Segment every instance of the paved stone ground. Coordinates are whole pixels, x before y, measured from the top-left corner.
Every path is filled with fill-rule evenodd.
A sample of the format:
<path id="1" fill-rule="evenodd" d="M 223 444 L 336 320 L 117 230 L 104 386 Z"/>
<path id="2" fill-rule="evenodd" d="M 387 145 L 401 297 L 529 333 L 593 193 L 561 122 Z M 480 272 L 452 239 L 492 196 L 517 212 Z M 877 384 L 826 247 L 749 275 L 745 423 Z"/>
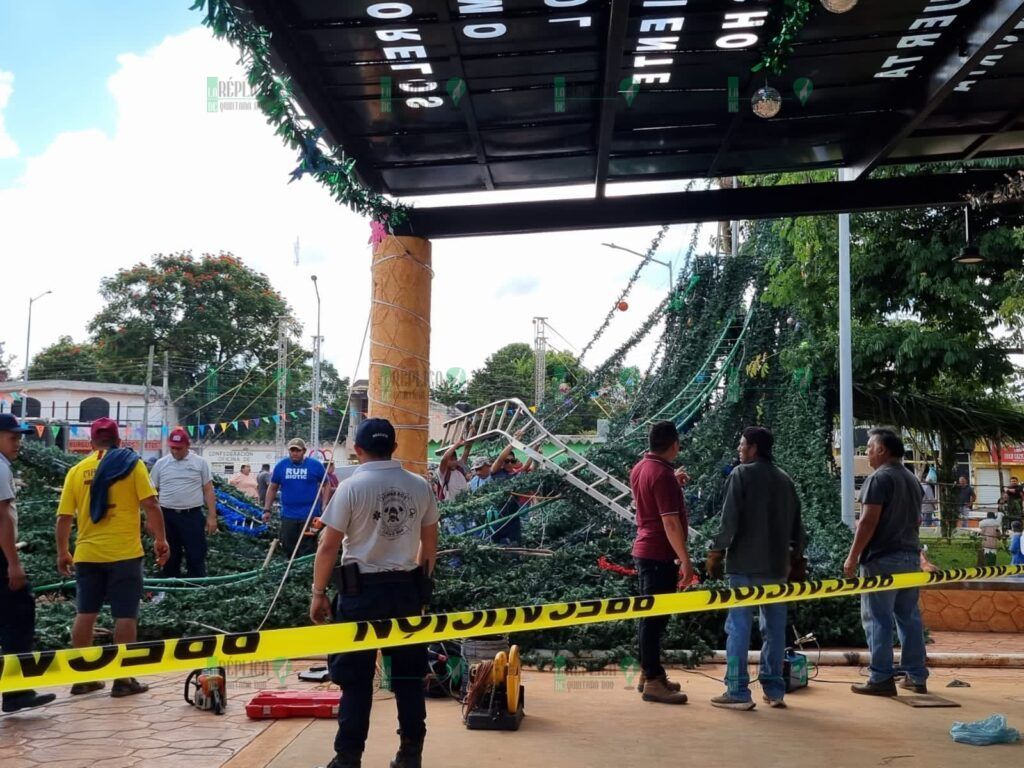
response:
<path id="1" fill-rule="evenodd" d="M 947 733 L 951 722 L 1004 712 L 1015 727 L 1024 728 L 1024 669 L 935 669 L 930 683 L 931 691 L 963 702 L 963 709 L 919 710 L 894 702 L 853 697 L 845 683 L 861 679 L 855 668 L 822 668 L 819 679 L 845 681 L 841 684 L 816 683 L 791 697 L 791 709 L 735 713 L 711 709 L 706 700 L 722 687 L 698 673 L 720 678 L 725 667 L 713 664 L 696 671 L 674 671 L 691 695 L 691 705 L 678 708 L 642 704 L 619 675 L 569 676 L 564 685 L 557 685 L 553 674 L 527 672 L 527 720 L 519 734 L 467 732 L 461 724 L 456 703 L 442 700 L 429 702 L 428 766 L 478 766 L 481 753 L 504 765 L 625 766 L 651 761 L 658 766 L 681 760 L 697 764 L 755 763 L 818 766 L 826 762 L 835 768 L 866 765 L 933 766 L 1020 764 L 1020 747 L 971 748 L 953 744 Z M 309 664 L 300 662 L 285 668 L 257 668 L 229 673 L 229 712 L 222 716 L 197 711 L 182 701 L 182 674 L 150 678 L 151 692 L 115 701 L 106 691 L 73 698 L 63 688 L 53 706 L 0 717 L 0 768 L 287 768 L 323 764 L 329 759 L 334 723 L 328 720 L 252 721 L 245 716 L 244 705 L 255 691 L 283 686 L 291 689 L 324 687 L 297 682 L 295 672 Z M 1024 636 L 987 633 L 934 633 L 932 652 L 1024 653 Z M 394 750 L 395 706 L 384 691 L 374 708 L 372 738 L 366 757 L 368 765 L 386 765 Z M 778 761 L 759 762 L 756 743 L 778 745 Z M 972 688 L 947 690 L 944 685 L 954 677 L 971 681 Z M 727 735 L 742 722 L 744 738 L 738 742 Z"/>
<path id="2" fill-rule="evenodd" d="M 247 669 L 230 670 L 228 682 L 229 707 L 223 716 L 196 710 L 183 700 L 183 675 L 178 673 L 143 679 L 151 685 L 150 692 L 120 699 L 110 698 L 109 688 L 89 695 L 71 697 L 66 688 L 57 690 L 59 700 L 46 707 L 0 716 L 0 767 L 5 768 L 142 768 L 218 768 L 262 733 L 273 722 L 246 718 L 244 705 L 256 691 L 282 687 L 282 681 L 289 688 L 317 687 L 297 682 L 294 672 L 310 664 L 300 662 L 276 669 L 270 665 L 250 665 Z"/>

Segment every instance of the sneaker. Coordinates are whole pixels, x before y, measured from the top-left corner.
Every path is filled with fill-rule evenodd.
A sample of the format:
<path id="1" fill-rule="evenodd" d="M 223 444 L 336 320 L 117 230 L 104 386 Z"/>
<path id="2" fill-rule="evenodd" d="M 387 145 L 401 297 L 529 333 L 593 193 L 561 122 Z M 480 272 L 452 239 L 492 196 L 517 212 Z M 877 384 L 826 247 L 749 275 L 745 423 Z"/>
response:
<path id="1" fill-rule="evenodd" d="M 114 681 L 111 692 L 111 697 L 118 698 L 143 693 L 149 690 L 148 684 L 141 683 L 134 678 L 122 678 Z"/>
<path id="2" fill-rule="evenodd" d="M 665 682 L 668 689 L 674 692 L 681 692 L 681 684 L 667 679 L 667 675 L 663 675 L 662 678 Z M 647 679 L 641 671 L 637 687 L 637 691 L 642 694 L 646 680 Z"/>
<path id="3" fill-rule="evenodd" d="M 73 684 L 70 691 L 70 695 L 79 695 L 86 694 L 101 690 L 106 686 L 105 682 L 101 681 L 93 681 L 95 682 L 79 683 Z"/>
<path id="4" fill-rule="evenodd" d="M 711 703 L 714 707 L 746 711 L 753 710 L 756 705 L 751 699 L 742 699 L 726 693 L 711 699 Z"/>
<path id="5" fill-rule="evenodd" d="M 787 708 L 787 705 L 784 700 L 780 698 L 778 699 L 771 698 L 765 694 L 763 697 L 763 702 L 767 704 L 771 708 Z"/>
<path id="6" fill-rule="evenodd" d="M 2 708 L 3 713 L 11 713 L 30 708 L 42 706 L 55 700 L 56 695 L 52 693 L 44 694 L 39 694 L 32 690 L 16 692 L 3 695 Z"/>
<path id="7" fill-rule="evenodd" d="M 670 689 L 665 676 L 645 681 L 642 697 L 644 701 L 671 704 L 685 704 L 688 700 L 687 695 L 680 691 Z"/>
<path id="8" fill-rule="evenodd" d="M 909 677 L 905 677 L 899 685 L 899 687 L 917 694 L 927 694 L 927 687 L 926 682 L 916 683 L 912 681 Z"/>
<path id="9" fill-rule="evenodd" d="M 878 682 L 869 682 L 851 685 L 851 690 L 855 693 L 866 695 L 894 697 L 898 695 L 894 678 L 890 678 L 886 680 Z"/>

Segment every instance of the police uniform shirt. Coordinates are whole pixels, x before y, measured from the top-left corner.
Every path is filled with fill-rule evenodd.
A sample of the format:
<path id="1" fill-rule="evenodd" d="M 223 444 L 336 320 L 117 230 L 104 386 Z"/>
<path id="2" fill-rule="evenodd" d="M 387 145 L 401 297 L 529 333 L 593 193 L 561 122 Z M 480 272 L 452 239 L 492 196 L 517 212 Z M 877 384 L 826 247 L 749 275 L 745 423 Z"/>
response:
<path id="1" fill-rule="evenodd" d="M 436 523 L 439 517 L 435 495 L 425 479 L 403 469 L 400 462 L 392 460 L 370 461 L 357 467 L 349 478 L 342 482 L 333 496 L 322 519 L 325 524 L 344 533 L 342 564 L 357 563 L 361 572 L 407 571 L 416 568 L 421 528 Z"/>

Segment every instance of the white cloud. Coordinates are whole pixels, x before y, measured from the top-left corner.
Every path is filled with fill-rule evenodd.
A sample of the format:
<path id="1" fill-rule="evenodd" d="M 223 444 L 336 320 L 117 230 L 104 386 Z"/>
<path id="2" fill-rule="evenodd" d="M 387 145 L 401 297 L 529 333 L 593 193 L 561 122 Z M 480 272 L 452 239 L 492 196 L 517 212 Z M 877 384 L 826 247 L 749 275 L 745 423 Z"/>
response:
<path id="1" fill-rule="evenodd" d="M 3 113 L 13 92 L 14 73 L 0 70 L 0 160 L 17 156 L 19 151 L 17 145 L 11 136 L 6 132 Z"/>
<path id="2" fill-rule="evenodd" d="M 288 184 L 296 153 L 284 147 L 257 111 L 206 112 L 206 77 L 241 78 L 235 51 L 199 28 L 167 39 L 149 51 L 121 55 L 108 86 L 118 105 L 115 132 L 85 131 L 61 133 L 40 155 L 26 158 L 24 174 L 13 186 L 0 190 L 0 253 L 5 254 L 5 282 L 32 296 L 50 287 L 55 292 L 34 306 L 32 348 L 37 351 L 63 333 L 84 340 L 86 322 L 101 308 L 96 289 L 102 277 L 158 253 L 190 249 L 195 253 L 229 251 L 268 276 L 289 301 L 308 334 L 315 325 L 316 302 L 309 276 L 317 273 L 323 304 L 324 353 L 344 377 L 353 374 L 369 307 L 369 223 L 340 206 L 311 178 Z M 543 315 L 579 349 L 588 341 L 637 264 L 632 256 L 600 246 L 609 240 L 642 252 L 657 228 L 636 229 L 444 240 L 433 243 L 432 369 L 479 368 L 487 356 L 505 343 L 532 341 L 532 316 Z M 667 290 L 667 272 L 653 264 L 588 362 L 596 362 L 629 336 Z M 10 305 L 0 336 L 8 352 L 20 356 L 25 336 L 25 304 Z M 665 241 L 660 257 L 675 257 L 689 240 L 689 228 L 676 227 Z M 293 242 L 301 236 L 301 262 L 294 265 Z M 654 340 L 641 349 L 650 355 Z M 5 99 L 0 77 L 0 107 Z"/>

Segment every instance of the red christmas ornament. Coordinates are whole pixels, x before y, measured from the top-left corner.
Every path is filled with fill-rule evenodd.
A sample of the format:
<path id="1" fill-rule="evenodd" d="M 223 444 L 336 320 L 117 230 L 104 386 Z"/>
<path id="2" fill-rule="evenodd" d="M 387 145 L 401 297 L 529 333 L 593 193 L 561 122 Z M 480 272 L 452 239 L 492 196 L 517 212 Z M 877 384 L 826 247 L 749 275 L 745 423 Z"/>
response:
<path id="1" fill-rule="evenodd" d="M 629 304 L 625 301 L 620 301 L 617 305 L 617 309 L 624 312 L 624 311 L 628 310 Z"/>

